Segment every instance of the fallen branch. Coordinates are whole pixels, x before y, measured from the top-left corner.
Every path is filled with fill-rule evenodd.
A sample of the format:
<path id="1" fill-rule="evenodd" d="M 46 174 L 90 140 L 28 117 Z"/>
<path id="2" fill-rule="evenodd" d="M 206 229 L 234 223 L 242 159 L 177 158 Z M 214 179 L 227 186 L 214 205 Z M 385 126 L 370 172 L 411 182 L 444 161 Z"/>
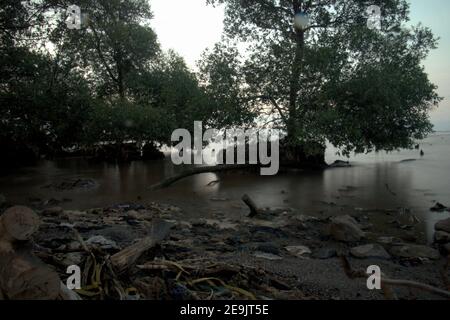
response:
<path id="1" fill-rule="evenodd" d="M 393 191 L 391 190 L 389 184 L 386 183 L 385 186 L 388 192 L 392 194 L 390 195 L 397 196 L 397 194 Z"/>
<path id="2" fill-rule="evenodd" d="M 119 273 L 123 273 L 130 269 L 143 254 L 150 249 L 155 246 L 167 236 L 173 224 L 163 220 L 155 220 L 152 225 L 150 235 L 144 238 L 138 242 L 130 246 L 111 256 L 111 263 L 115 270 Z"/>
<path id="3" fill-rule="evenodd" d="M 260 214 L 261 210 L 257 207 L 256 203 L 246 194 L 242 197 L 242 201 L 249 207 L 251 211 L 249 215 L 250 218 L 255 217 L 255 216 Z"/>
<path id="4" fill-rule="evenodd" d="M 221 181 L 219 180 L 215 180 L 210 182 L 205 186 L 209 187 L 212 187 L 219 183 Z"/>
<path id="5" fill-rule="evenodd" d="M 168 187 L 174 183 L 187 177 L 199 174 L 208 173 L 224 172 L 228 171 L 246 169 L 257 166 L 253 165 L 243 164 L 245 165 L 220 165 L 216 166 L 198 167 L 186 170 L 179 174 L 168 178 L 159 183 L 156 184 L 150 187 L 151 190 L 155 190 L 162 189 Z"/>
<path id="6" fill-rule="evenodd" d="M 386 277 L 382 274 L 381 281 L 382 287 L 389 290 L 389 287 L 392 286 L 412 288 L 431 293 L 442 297 L 450 300 L 450 291 L 448 291 L 429 285 L 413 281 L 392 279 Z M 343 267 L 346 274 L 350 279 L 363 278 L 367 279 L 370 275 L 362 270 L 353 270 L 347 258 L 343 256 L 341 256 Z"/>
<path id="7" fill-rule="evenodd" d="M 63 300 L 78 301 L 83 299 L 74 291 L 69 289 L 68 289 L 61 281 L 60 286 L 60 290 L 58 298 L 59 300 Z"/>

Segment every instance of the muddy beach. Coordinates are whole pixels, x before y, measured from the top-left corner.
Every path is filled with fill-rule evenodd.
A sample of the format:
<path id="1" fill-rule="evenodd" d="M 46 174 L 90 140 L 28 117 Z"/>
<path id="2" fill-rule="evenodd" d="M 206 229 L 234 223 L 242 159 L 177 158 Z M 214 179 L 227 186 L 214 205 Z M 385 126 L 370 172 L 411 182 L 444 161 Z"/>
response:
<path id="1" fill-rule="evenodd" d="M 108 207 L 77 211 L 48 206 L 35 209 L 41 222 L 39 229 L 33 237 L 33 251 L 47 266 L 56 271 L 64 283 L 68 277 L 66 271 L 69 266 L 80 266 L 83 276 L 82 289 L 76 291 L 82 299 L 161 299 L 165 300 L 208 299 L 386 299 L 382 292 L 367 290 L 366 279 L 349 279 L 343 266 L 342 257 L 346 257 L 354 269 L 366 270 L 370 265 L 376 265 L 391 278 L 415 281 L 443 289 L 448 281 L 448 269 L 445 245 L 434 244 L 428 245 L 420 239 L 412 236 L 413 223 L 403 228 L 393 225 L 390 230 L 398 236 L 389 236 L 389 228 L 382 234 L 372 228 L 373 217 L 383 215 L 389 220 L 398 215 L 392 212 L 366 212 L 361 216 L 342 215 L 319 218 L 296 213 L 290 208 L 262 208 L 256 217 L 229 218 L 226 214 L 214 213 L 211 218 L 187 218 L 181 207 L 152 203 L 128 203 Z M 156 227 L 169 230 L 160 241 L 141 253 L 132 264 L 120 272 L 113 268 L 106 268 L 112 256 L 154 234 Z M 435 299 L 436 295 L 421 290 L 399 289 L 394 290 L 399 299 Z"/>

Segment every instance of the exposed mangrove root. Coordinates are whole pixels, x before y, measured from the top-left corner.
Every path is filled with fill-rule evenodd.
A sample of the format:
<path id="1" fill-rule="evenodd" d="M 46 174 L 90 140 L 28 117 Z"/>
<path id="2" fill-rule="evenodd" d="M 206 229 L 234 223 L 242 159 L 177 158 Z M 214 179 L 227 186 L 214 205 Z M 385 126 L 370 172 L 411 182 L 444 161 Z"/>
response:
<path id="1" fill-rule="evenodd" d="M 198 167 L 186 170 L 179 174 L 172 177 L 166 179 L 161 182 L 154 185 L 149 188 L 152 190 L 156 190 L 166 188 L 178 181 L 191 176 L 199 174 L 208 173 L 226 172 L 227 171 L 239 170 L 260 167 L 256 165 L 243 164 L 245 165 L 222 165 L 214 166 Z"/>
<path id="2" fill-rule="evenodd" d="M 433 286 L 414 281 L 404 280 L 391 279 L 383 275 L 381 277 L 381 283 L 383 291 L 388 299 L 397 298 L 390 287 L 405 287 L 419 290 L 428 292 L 442 297 L 450 300 L 450 292 Z M 348 260 L 345 256 L 341 256 L 343 267 L 346 274 L 350 279 L 365 278 L 367 279 L 370 276 L 362 270 L 353 270 Z"/>

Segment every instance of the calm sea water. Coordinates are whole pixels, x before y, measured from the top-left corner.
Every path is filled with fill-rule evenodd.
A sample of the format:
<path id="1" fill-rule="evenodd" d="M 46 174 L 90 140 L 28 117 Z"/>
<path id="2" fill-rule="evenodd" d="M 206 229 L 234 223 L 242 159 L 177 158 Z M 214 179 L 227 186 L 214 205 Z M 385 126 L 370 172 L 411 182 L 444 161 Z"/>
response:
<path id="1" fill-rule="evenodd" d="M 306 172 L 283 174 L 273 177 L 232 173 L 219 175 L 213 174 L 204 174 L 187 178 L 164 190 L 150 191 L 148 187 L 164 178 L 183 170 L 183 168 L 173 166 L 170 159 L 118 165 L 108 164 L 90 164 L 82 159 L 76 159 L 53 161 L 43 161 L 38 166 L 19 169 L 0 177 L 0 193 L 4 194 L 10 201 L 19 204 L 29 204 L 31 198 L 50 199 L 71 199 L 61 205 L 68 209 L 85 209 L 127 202 L 149 202 L 156 201 L 174 204 L 183 208 L 188 215 L 203 217 L 215 212 L 227 213 L 233 216 L 246 214 L 247 209 L 240 199 L 246 192 L 262 207 L 290 207 L 299 213 L 311 215 L 359 212 L 367 210 L 384 209 L 398 210 L 407 209 L 423 222 L 425 232 L 431 237 L 434 224 L 437 220 L 450 216 L 448 213 L 434 213 L 429 210 L 437 201 L 450 206 L 450 133 L 437 133 L 420 142 L 420 147 L 426 154 L 421 158 L 419 150 L 404 150 L 388 153 L 384 152 L 353 156 L 349 159 L 353 167 L 348 168 L 334 168 L 319 172 Z M 74 178 L 90 178 L 98 181 L 98 186 L 91 190 L 57 191 L 43 187 L 52 183 Z M 327 149 L 327 161 L 332 162 L 337 159 L 346 160 L 336 156 L 334 148 Z M 219 181 L 212 186 L 208 185 L 211 181 Z"/>

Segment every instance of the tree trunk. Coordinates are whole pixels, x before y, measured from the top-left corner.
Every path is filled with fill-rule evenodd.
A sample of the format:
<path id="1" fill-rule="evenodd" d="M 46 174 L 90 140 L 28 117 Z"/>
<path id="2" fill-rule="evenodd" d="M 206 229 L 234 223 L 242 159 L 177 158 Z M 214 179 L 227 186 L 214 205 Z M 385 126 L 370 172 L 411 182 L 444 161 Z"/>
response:
<path id="1" fill-rule="evenodd" d="M 256 165 L 245 164 L 243 165 L 221 165 L 215 166 L 195 167 L 182 172 L 179 174 L 168 178 L 158 183 L 151 186 L 149 190 L 157 190 L 165 188 L 171 185 L 176 182 L 185 178 L 191 176 L 204 173 L 214 173 L 230 171 L 237 170 L 248 170 L 252 168 L 257 168 L 260 166 Z"/>
<path id="2" fill-rule="evenodd" d="M 298 119 L 297 114 L 298 109 L 297 102 L 298 95 L 300 88 L 300 80 L 302 68 L 301 64 L 303 59 L 304 34 L 303 31 L 296 31 L 296 51 L 292 67 L 291 81 L 290 86 L 289 111 L 289 116 L 287 125 L 287 129 L 288 137 L 292 138 L 292 141 L 295 141 L 297 134 Z"/>
<path id="3" fill-rule="evenodd" d="M 251 212 L 250 211 L 249 217 L 251 218 L 257 216 L 261 211 L 253 200 L 246 194 L 242 197 L 242 201 L 249 207 Z"/>
<path id="4" fill-rule="evenodd" d="M 306 106 L 300 106 L 298 102 L 299 94 L 301 87 L 301 80 L 303 68 L 304 51 L 305 43 L 305 31 L 300 29 L 295 29 L 295 54 L 292 62 L 291 73 L 289 103 L 289 109 L 288 120 L 286 125 L 287 129 L 287 138 L 280 143 L 281 148 L 280 153 L 280 165 L 284 167 L 307 168 L 322 168 L 326 166 L 325 159 L 325 147 L 314 142 L 310 143 L 306 142 L 300 143 L 298 138 L 302 135 L 303 128 L 302 127 L 302 117 L 305 113 Z M 303 1 L 299 0 L 292 0 L 294 14 L 302 12 Z"/>
<path id="5" fill-rule="evenodd" d="M 60 291 L 61 281 L 57 273 L 52 270 L 35 256 L 32 253 L 32 246 L 29 240 L 34 232 L 38 229 L 39 223 L 39 218 L 31 209 L 24 207 L 17 206 L 9 209 L 0 217 L 0 298 L 14 300 L 54 300 L 58 298 Z"/>
<path id="6" fill-rule="evenodd" d="M 297 116 L 298 108 L 297 101 L 298 95 L 300 88 L 300 81 L 302 70 L 302 66 L 304 50 L 304 30 L 295 29 L 295 35 L 296 49 L 294 59 L 292 62 L 291 75 L 290 85 L 289 106 L 289 117 L 287 127 L 288 139 L 295 143 L 297 136 L 298 117 Z M 302 1 L 294 0 L 293 3 L 293 10 L 295 14 L 301 11 Z"/>

